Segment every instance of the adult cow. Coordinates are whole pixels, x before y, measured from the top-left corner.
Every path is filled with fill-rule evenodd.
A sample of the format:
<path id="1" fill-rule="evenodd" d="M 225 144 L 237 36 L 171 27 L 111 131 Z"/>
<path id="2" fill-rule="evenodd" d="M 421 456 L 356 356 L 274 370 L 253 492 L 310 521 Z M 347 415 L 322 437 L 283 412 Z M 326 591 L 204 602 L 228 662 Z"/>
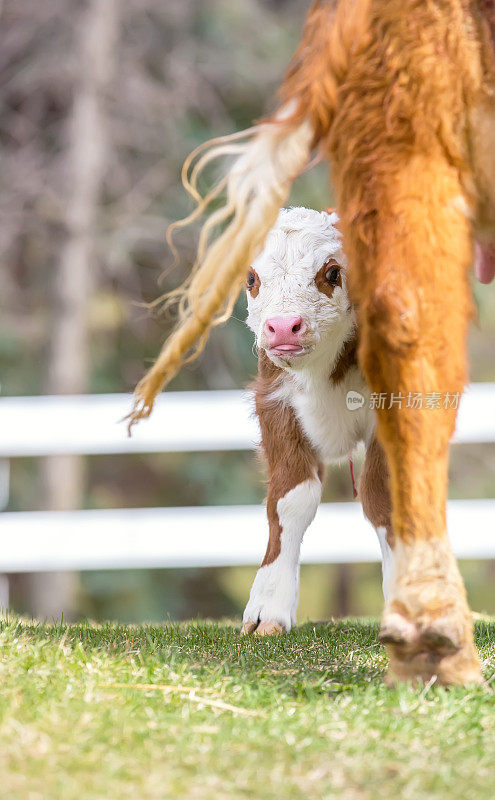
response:
<path id="1" fill-rule="evenodd" d="M 150 413 L 156 392 L 177 372 L 187 355 L 202 348 L 210 327 L 228 318 L 251 261 L 258 254 L 296 175 L 309 163 L 314 150 L 330 160 L 349 269 L 351 295 L 358 308 L 360 335 L 359 361 L 372 391 L 382 393 L 449 393 L 456 395 L 466 383 L 466 332 L 473 309 L 468 275 L 473 262 L 473 241 L 478 240 L 478 274 L 485 282 L 493 278 L 495 259 L 495 1 L 489 0 L 316 0 L 309 13 L 303 37 L 281 88 L 281 105 L 273 116 L 245 132 L 210 143 L 188 178 L 189 161 L 185 166 L 185 185 L 198 201 L 196 216 L 226 187 L 226 203 L 212 214 L 202 230 L 197 265 L 180 293 L 180 322 L 154 366 L 137 387 L 133 421 Z M 445 517 L 449 441 L 455 425 L 456 408 L 408 408 L 394 404 L 378 411 L 378 435 L 387 455 L 391 479 L 397 577 L 384 611 L 380 636 L 389 649 L 391 680 L 437 677 L 444 684 L 481 680 L 464 587 L 447 538 Z M 237 155 L 221 182 L 202 200 L 195 186 L 198 173 L 212 158 Z M 212 229 L 228 220 L 222 234 L 211 240 Z"/>

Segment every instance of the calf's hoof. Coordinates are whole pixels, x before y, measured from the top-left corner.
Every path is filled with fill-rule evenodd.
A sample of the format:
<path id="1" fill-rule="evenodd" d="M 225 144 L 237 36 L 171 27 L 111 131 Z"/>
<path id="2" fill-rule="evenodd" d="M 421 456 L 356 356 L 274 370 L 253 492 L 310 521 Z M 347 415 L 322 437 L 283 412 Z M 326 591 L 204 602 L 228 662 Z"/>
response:
<path id="1" fill-rule="evenodd" d="M 286 628 L 281 623 L 274 621 L 255 622 L 250 620 L 244 623 L 240 633 L 244 635 L 254 634 L 260 636 L 265 636 L 278 635 L 286 632 Z"/>

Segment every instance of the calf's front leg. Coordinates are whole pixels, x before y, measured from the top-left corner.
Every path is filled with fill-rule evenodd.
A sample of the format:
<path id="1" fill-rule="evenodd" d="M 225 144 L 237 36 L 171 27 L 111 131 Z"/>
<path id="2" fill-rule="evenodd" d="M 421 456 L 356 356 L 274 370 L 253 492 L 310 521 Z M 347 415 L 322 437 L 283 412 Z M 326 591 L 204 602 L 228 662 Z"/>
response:
<path id="1" fill-rule="evenodd" d="M 266 553 L 253 582 L 248 603 L 244 612 L 242 633 L 266 635 L 289 631 L 295 623 L 299 589 L 299 564 L 300 548 L 305 531 L 314 518 L 321 496 L 321 472 L 316 455 L 303 433 L 292 409 L 270 399 L 268 393 L 258 388 L 256 404 L 262 435 L 262 444 L 268 468 L 269 486 L 266 506 L 269 528 L 269 537 Z M 260 379 L 271 367 L 263 363 L 263 355 L 260 359 Z"/>
<path id="2" fill-rule="evenodd" d="M 299 564 L 300 548 L 305 531 L 315 516 L 321 494 L 321 483 L 317 476 L 314 475 L 295 485 L 282 496 L 277 497 L 279 493 L 270 486 L 267 502 L 267 509 L 269 524 L 269 539 L 266 554 L 253 582 L 248 603 L 243 616 L 243 632 L 264 635 L 289 631 L 295 623 L 299 591 Z M 285 474 L 290 483 L 294 483 L 293 476 Z"/>
<path id="3" fill-rule="evenodd" d="M 374 435 L 367 448 L 363 469 L 360 479 L 358 493 L 361 501 L 364 514 L 374 526 L 378 538 L 382 556 L 382 584 L 385 603 L 389 600 L 395 569 L 393 549 L 392 512 L 387 461 L 383 449 Z"/>

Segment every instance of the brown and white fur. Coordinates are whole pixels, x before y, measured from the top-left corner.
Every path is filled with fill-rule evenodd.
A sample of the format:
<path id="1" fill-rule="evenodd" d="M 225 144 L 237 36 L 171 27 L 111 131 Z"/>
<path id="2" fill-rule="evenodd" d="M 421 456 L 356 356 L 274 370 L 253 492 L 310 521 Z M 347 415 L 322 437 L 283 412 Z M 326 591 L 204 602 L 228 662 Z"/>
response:
<path id="1" fill-rule="evenodd" d="M 197 219 L 225 188 L 225 203 L 216 206 L 201 231 L 197 262 L 187 283 L 178 290 L 180 324 L 137 389 L 131 423 L 150 413 L 158 391 L 176 374 L 185 360 L 201 350 L 212 326 L 223 322 L 231 312 L 248 267 L 258 255 L 296 176 L 310 164 L 314 152 L 332 162 L 332 179 L 349 270 L 349 287 L 359 321 L 359 363 L 370 387 L 375 393 L 461 392 L 467 380 L 466 338 L 473 307 L 469 279 L 477 243 L 477 276 L 488 282 L 495 272 L 495 0 L 314 0 L 298 47 L 281 88 L 281 103 L 272 117 L 243 132 L 198 149 L 202 154 L 189 176 L 187 161 L 183 175 L 185 186 L 199 205 L 189 219 Z M 443 684 L 480 682 L 481 673 L 465 591 L 447 536 L 446 513 L 449 443 L 456 423 L 456 408 L 430 410 L 392 407 L 377 410 L 377 436 L 384 449 L 390 474 L 396 579 L 384 611 L 380 636 L 389 651 L 389 681 L 436 681 Z M 202 199 L 196 184 L 203 166 L 232 155 L 238 158 L 224 169 L 216 186 Z"/>
<path id="2" fill-rule="evenodd" d="M 256 411 L 262 434 L 262 446 L 268 470 L 267 514 L 269 526 L 269 538 L 266 553 L 254 581 L 243 619 L 243 632 L 265 634 L 288 631 L 295 622 L 298 597 L 300 548 L 305 531 L 315 516 L 320 500 L 324 465 L 351 457 L 360 441 L 365 443 L 366 455 L 360 490 L 364 512 L 376 528 L 383 556 L 383 588 L 386 599 L 393 570 L 393 554 L 386 537 L 391 538 L 390 507 L 386 461 L 375 437 L 375 417 L 369 402 L 370 393 L 357 363 L 357 338 L 355 313 L 349 301 L 347 289 L 347 264 L 337 226 L 337 214 L 298 208 L 281 210 L 266 240 L 264 250 L 254 261 L 248 277 L 247 291 L 248 311 L 247 323 L 255 335 L 259 358 L 259 371 L 255 386 Z M 356 410 L 345 401 L 349 392 L 358 392 L 364 399 Z"/>

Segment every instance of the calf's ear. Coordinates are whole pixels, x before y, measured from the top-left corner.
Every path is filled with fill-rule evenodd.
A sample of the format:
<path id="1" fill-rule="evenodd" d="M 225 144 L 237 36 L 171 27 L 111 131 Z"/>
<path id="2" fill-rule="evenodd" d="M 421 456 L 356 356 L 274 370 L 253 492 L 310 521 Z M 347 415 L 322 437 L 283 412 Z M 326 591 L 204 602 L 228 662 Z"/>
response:
<path id="1" fill-rule="evenodd" d="M 328 214 L 337 213 L 337 209 L 338 208 L 329 206 L 324 208 L 324 212 Z M 339 218 L 335 224 L 334 222 L 334 226 L 338 229 L 339 229 L 339 224 L 340 220 Z"/>

